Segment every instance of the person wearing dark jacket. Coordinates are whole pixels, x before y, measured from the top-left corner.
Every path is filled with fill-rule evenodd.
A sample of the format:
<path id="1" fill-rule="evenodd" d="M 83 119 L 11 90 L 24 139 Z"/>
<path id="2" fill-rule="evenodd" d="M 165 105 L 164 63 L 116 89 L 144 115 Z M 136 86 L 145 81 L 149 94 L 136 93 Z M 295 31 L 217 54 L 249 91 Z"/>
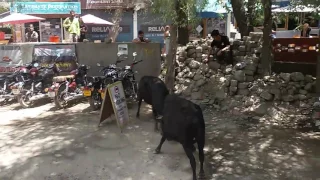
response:
<path id="1" fill-rule="evenodd" d="M 209 52 L 208 57 L 212 54 L 217 56 L 217 61 L 218 59 L 219 63 L 232 64 L 233 62 L 232 53 L 230 43 L 228 36 L 224 36 L 220 34 L 218 30 L 213 30 L 211 34 L 211 35 L 213 38 L 214 39 L 211 44 L 212 50 Z M 216 48 L 218 49 L 217 52 L 213 52 L 214 50 L 212 49 Z"/>
<path id="2" fill-rule="evenodd" d="M 301 31 L 301 37 L 310 37 L 311 28 L 310 28 L 308 23 L 305 23 L 303 26 L 302 30 Z"/>

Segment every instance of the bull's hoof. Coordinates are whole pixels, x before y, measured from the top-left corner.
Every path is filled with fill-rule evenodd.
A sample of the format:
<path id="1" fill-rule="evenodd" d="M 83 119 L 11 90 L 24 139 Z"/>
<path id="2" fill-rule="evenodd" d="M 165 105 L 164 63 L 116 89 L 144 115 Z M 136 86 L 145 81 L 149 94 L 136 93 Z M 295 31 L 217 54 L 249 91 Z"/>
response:
<path id="1" fill-rule="evenodd" d="M 205 173 L 204 172 L 200 172 L 198 178 L 198 180 L 206 180 Z"/>
<path id="2" fill-rule="evenodd" d="M 136 118 L 139 118 L 141 116 L 138 114 L 136 114 Z"/>
<path id="3" fill-rule="evenodd" d="M 195 152 L 196 150 L 196 148 L 193 144 L 191 148 L 192 152 Z"/>
<path id="4" fill-rule="evenodd" d="M 160 149 L 156 148 L 154 152 L 154 154 L 160 154 L 161 150 L 160 152 Z"/>

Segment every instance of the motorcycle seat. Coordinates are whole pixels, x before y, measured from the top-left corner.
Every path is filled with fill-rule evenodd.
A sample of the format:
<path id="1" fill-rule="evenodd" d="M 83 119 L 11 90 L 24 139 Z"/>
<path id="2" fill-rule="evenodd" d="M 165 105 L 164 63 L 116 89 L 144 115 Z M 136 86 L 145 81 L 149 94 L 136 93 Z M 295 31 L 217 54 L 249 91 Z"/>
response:
<path id="1" fill-rule="evenodd" d="M 69 75 L 65 76 L 57 76 L 53 78 L 53 82 L 57 82 L 57 83 L 66 81 L 68 79 L 74 79 L 74 75 Z"/>

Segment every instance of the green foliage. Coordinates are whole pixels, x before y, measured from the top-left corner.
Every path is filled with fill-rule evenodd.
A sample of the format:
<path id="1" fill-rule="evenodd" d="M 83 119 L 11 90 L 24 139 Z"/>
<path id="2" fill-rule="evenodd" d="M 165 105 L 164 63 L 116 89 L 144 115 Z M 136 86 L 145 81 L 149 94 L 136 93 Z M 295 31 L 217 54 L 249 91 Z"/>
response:
<path id="1" fill-rule="evenodd" d="M 197 15 L 197 11 L 199 11 L 203 9 L 208 2 L 208 0 L 152 0 L 151 5 L 151 11 L 155 14 L 160 15 L 162 19 L 166 22 L 170 22 L 175 25 L 182 27 L 184 27 L 194 23 L 198 22 L 199 18 Z M 181 16 L 187 15 L 187 18 L 181 18 Z"/>

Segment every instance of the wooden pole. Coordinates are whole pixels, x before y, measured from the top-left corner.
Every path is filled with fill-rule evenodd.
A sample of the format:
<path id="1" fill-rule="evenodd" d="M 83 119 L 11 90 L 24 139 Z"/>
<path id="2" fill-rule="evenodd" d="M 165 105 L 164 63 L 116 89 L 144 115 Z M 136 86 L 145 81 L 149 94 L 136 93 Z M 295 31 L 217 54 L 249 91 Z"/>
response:
<path id="1" fill-rule="evenodd" d="M 207 18 L 204 18 L 202 19 L 203 23 L 203 27 L 204 25 L 203 30 L 203 38 L 206 38 L 207 34 Z"/>
<path id="2" fill-rule="evenodd" d="M 285 27 L 286 30 L 288 30 L 288 26 L 289 18 L 289 13 L 286 13 Z"/>

